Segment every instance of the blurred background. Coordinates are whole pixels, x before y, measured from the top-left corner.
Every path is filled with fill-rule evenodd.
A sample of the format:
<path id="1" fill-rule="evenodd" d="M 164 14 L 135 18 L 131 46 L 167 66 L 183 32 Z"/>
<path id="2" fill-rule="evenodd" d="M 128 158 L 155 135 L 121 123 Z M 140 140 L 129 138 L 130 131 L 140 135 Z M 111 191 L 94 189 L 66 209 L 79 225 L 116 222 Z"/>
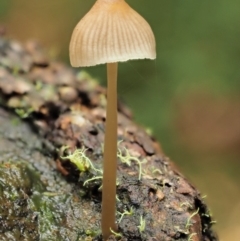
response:
<path id="1" fill-rule="evenodd" d="M 131 108 L 138 123 L 152 130 L 153 134 L 161 143 L 164 151 L 179 167 L 184 174 L 196 185 L 203 195 L 207 195 L 207 201 L 217 222 L 216 228 L 222 241 L 240 240 L 240 0 L 201 1 L 185 0 L 180 1 L 174 0 L 128 0 L 128 3 L 146 18 L 152 27 L 156 37 L 157 47 L 157 60 L 153 61 L 144 60 L 121 63 L 119 67 L 119 97 Z M 69 65 L 68 52 L 68 46 L 73 28 L 79 20 L 95 1 L 67 0 L 31 0 L 0 0 L 0 25 L 6 26 L 8 36 L 24 41 L 31 39 L 36 39 L 46 46 L 52 57 L 60 59 Z M 105 66 L 98 66 L 92 68 L 86 70 L 105 85 Z"/>

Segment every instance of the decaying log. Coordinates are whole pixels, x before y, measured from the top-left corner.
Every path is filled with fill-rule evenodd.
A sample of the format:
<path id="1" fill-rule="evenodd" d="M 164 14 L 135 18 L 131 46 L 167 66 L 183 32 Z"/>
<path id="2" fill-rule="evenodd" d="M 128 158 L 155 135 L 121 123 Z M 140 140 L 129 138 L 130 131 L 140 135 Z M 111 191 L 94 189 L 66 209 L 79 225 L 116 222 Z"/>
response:
<path id="1" fill-rule="evenodd" d="M 0 169 L 0 239 L 4 241 L 15 240 L 19 241 L 24 240 L 101 240 L 100 222 L 101 200 L 101 174 L 103 142 L 105 123 L 106 91 L 99 84 L 83 71 L 76 73 L 70 68 L 59 62 L 49 60 L 39 45 L 34 42 L 29 42 L 22 46 L 19 42 L 0 37 Z M 113 234 L 110 240 L 122 240 L 135 241 L 139 240 L 158 241 L 214 241 L 218 240 L 212 229 L 212 217 L 199 192 L 183 176 L 163 153 L 158 142 L 142 128 L 137 125 L 132 119 L 130 110 L 119 102 L 118 109 L 118 128 L 119 150 L 117 192 L 117 204 L 118 234 Z M 83 166 L 82 169 L 73 164 L 70 157 L 75 154 Z"/>

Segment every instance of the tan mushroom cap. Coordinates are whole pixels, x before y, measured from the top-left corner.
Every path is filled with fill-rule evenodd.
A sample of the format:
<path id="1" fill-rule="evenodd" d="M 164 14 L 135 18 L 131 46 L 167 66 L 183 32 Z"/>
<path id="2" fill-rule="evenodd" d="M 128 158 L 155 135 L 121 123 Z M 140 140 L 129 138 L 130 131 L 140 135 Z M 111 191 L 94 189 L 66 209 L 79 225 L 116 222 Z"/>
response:
<path id="1" fill-rule="evenodd" d="M 156 59 L 156 47 L 154 35 L 151 28 L 144 18 L 141 16 L 134 10 L 123 0 L 97 0 L 93 7 L 90 10 L 80 21 L 75 28 L 72 35 L 70 45 L 70 62 L 73 67 L 86 66 L 91 66 L 99 64 L 126 61 L 132 59 Z"/>

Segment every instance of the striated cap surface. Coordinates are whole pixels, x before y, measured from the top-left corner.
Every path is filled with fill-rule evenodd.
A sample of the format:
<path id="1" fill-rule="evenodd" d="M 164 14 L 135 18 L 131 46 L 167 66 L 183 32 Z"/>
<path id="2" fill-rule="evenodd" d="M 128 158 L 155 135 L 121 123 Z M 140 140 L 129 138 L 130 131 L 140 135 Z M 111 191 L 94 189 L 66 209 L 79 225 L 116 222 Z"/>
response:
<path id="1" fill-rule="evenodd" d="M 70 45 L 70 62 L 73 67 L 86 66 L 91 66 L 99 64 L 115 62 L 121 62 L 133 59 L 156 59 L 156 47 L 154 35 L 150 26 L 143 17 L 134 10 L 123 0 L 97 0 L 93 7 L 90 10 L 79 22 L 75 28 L 72 35 Z"/>

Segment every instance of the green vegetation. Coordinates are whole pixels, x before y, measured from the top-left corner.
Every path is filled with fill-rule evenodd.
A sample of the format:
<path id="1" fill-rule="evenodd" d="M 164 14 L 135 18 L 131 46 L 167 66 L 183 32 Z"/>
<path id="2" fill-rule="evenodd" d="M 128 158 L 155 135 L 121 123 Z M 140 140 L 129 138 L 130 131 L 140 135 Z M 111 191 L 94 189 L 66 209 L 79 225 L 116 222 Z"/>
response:
<path id="1" fill-rule="evenodd" d="M 93 164 L 90 159 L 86 156 L 86 152 L 87 150 L 86 148 L 82 148 L 80 149 L 75 149 L 75 151 L 74 152 L 69 154 L 65 156 L 61 156 L 61 159 L 66 160 L 68 160 L 77 166 L 78 170 L 82 172 L 89 171 L 87 170 L 93 169 L 93 170 L 102 174 L 102 170 L 100 169 L 95 168 Z M 62 153 L 63 152 L 70 148 L 67 146 L 65 146 L 61 148 Z"/>
<path id="2" fill-rule="evenodd" d="M 124 216 L 127 215 L 133 215 L 134 211 L 132 206 L 128 212 L 128 210 L 124 210 L 124 212 L 123 213 L 119 212 L 117 213 L 120 214 L 120 219 L 119 217 L 118 223 L 120 223 Z"/>
<path id="3" fill-rule="evenodd" d="M 142 164 L 147 162 L 145 161 L 147 160 L 142 160 L 142 162 L 139 158 L 132 156 L 126 148 L 123 148 L 123 150 L 125 151 L 122 152 L 120 148 L 118 148 L 118 152 L 117 156 L 120 160 L 123 163 L 128 164 L 126 165 L 131 166 L 132 161 L 135 161 L 139 166 L 139 173 L 138 178 L 140 181 L 142 174 Z M 124 153 L 123 155 L 123 152 L 125 152 Z"/>
<path id="4" fill-rule="evenodd" d="M 188 219 L 186 224 L 186 228 L 190 228 L 188 227 L 192 226 L 191 220 L 194 216 L 198 214 L 199 210 L 199 207 L 197 210 L 190 215 Z"/>
<path id="5" fill-rule="evenodd" d="M 89 157 L 86 154 L 87 149 L 83 147 L 83 148 L 78 149 L 76 148 L 72 153 L 68 151 L 69 147 L 67 146 L 62 146 L 60 150 L 61 153 L 69 152 L 69 153 L 63 156 L 62 154 L 61 159 L 64 160 L 68 160 L 74 164 L 80 172 L 89 172 L 93 174 L 93 176 L 85 181 L 83 185 L 85 186 L 86 184 L 90 182 L 98 179 L 102 179 L 103 175 L 102 177 L 103 172 L 102 167 L 100 168 L 96 168 L 93 164 Z M 126 164 L 131 167 L 133 161 L 137 163 L 139 167 L 138 176 L 139 180 L 140 180 L 143 173 L 142 168 L 142 164 L 146 162 L 146 160 L 141 160 L 138 158 L 131 155 L 128 150 L 124 147 L 123 146 L 123 152 L 119 146 L 120 142 L 118 142 L 118 154 L 117 156 L 121 162 Z M 161 174 L 161 171 L 155 168 L 153 172 L 160 172 Z"/>
<path id="6" fill-rule="evenodd" d="M 193 238 L 196 234 L 197 236 L 197 233 L 193 233 L 189 235 L 188 240 L 189 241 L 193 241 Z"/>
<path id="7" fill-rule="evenodd" d="M 141 234 L 145 229 L 146 225 L 146 221 L 145 220 L 142 216 L 141 214 L 140 219 L 140 223 L 138 227 Z"/>
<path id="8" fill-rule="evenodd" d="M 33 111 L 33 109 L 31 108 L 25 108 L 27 109 L 21 108 L 16 108 L 15 111 L 18 116 L 23 119 L 28 118 Z"/>
<path id="9" fill-rule="evenodd" d="M 115 237 L 122 237 L 121 233 L 116 232 L 110 228 L 111 233 L 115 235 Z"/>

